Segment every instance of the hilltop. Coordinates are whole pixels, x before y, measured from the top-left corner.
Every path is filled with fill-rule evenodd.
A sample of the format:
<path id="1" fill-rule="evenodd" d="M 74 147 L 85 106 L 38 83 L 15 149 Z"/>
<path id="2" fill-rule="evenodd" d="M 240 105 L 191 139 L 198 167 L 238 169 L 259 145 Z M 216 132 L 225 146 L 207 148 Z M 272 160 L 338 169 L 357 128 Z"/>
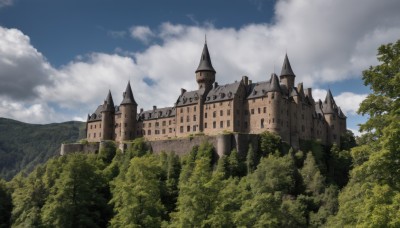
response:
<path id="1" fill-rule="evenodd" d="M 64 142 L 74 142 L 84 137 L 85 135 L 85 123 L 76 121 L 70 121 L 62 123 L 42 124 L 33 124 L 25 123 L 10 119 L 0 118 L 0 177 L 9 180 L 20 171 L 24 169 L 31 170 L 38 164 L 44 163 L 50 158 L 59 154 L 60 144 Z"/>

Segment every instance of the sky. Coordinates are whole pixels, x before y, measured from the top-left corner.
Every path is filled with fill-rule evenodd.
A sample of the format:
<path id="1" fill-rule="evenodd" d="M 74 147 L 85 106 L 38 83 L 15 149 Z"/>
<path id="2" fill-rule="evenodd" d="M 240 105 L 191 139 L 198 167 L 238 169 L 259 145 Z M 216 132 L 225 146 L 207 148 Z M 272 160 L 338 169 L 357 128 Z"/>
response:
<path id="1" fill-rule="evenodd" d="M 246 75 L 254 82 L 269 80 L 271 73 L 280 73 L 285 54 L 287 53 L 298 83 L 303 82 L 305 88 L 312 87 L 314 99 L 324 99 L 329 88 L 332 92 L 337 103 L 347 116 L 348 128 L 358 135 L 358 125 L 366 121 L 367 117 L 356 114 L 360 104 L 370 91 L 362 82 L 362 72 L 370 66 L 379 64 L 376 59 L 377 49 L 380 45 L 393 42 L 400 38 L 400 0 L 232 0 L 228 1 L 216 0 L 191 1 L 185 0 L 156 1 L 118 0 L 0 0 L 0 116 L 25 122 L 41 124 L 74 120 L 85 121 L 88 114 L 92 113 L 104 101 L 109 89 L 112 93 L 115 105 L 120 103 L 126 84 L 130 80 L 138 108 L 151 109 L 153 105 L 160 107 L 173 106 L 180 93 L 180 89 L 197 90 L 195 76 L 206 34 L 213 66 L 217 72 L 216 81 L 220 84 L 230 83 Z"/>

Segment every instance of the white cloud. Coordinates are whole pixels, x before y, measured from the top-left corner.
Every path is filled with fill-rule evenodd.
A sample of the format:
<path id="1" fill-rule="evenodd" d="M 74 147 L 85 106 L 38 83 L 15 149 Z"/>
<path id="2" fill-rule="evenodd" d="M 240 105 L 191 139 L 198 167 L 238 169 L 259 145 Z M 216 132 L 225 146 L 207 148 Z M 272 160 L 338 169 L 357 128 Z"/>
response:
<path id="1" fill-rule="evenodd" d="M 1 74 L 0 94 L 8 99 L 1 104 L 0 115 L 25 121 L 32 122 L 72 119 L 85 119 L 87 112 L 93 112 L 106 96 L 109 88 L 112 92 L 115 104 L 119 104 L 127 82 L 130 78 L 135 98 L 141 108 L 149 109 L 153 104 L 160 107 L 173 105 L 177 98 L 181 87 L 191 90 L 197 88 L 194 71 L 197 67 L 206 34 L 213 65 L 217 72 L 217 81 L 221 84 L 240 80 L 242 75 L 248 75 L 254 82 L 268 80 L 271 72 L 279 74 L 286 49 L 298 82 L 303 81 L 305 87 L 318 87 L 328 82 L 332 83 L 361 75 L 362 70 L 376 63 L 376 49 L 381 44 L 395 41 L 400 33 L 400 14 L 400 5 L 398 1 L 390 0 L 379 2 L 370 0 L 362 1 L 288 1 L 281 0 L 276 3 L 274 24 L 247 24 L 238 29 L 232 28 L 217 28 L 210 24 L 192 26 L 168 23 L 162 23 L 155 31 L 146 26 L 135 26 L 130 29 L 131 36 L 148 44 L 153 39 L 161 41 L 150 45 L 142 52 L 116 49 L 116 54 L 92 53 L 82 56 L 57 69 L 53 68 L 42 55 L 30 43 L 29 38 L 19 30 L 0 28 L 0 64 Z M 353 116 L 365 95 L 348 92 L 335 97 L 337 103 L 347 115 Z M 314 98 L 325 98 L 326 91 L 313 89 Z M 143 79 L 151 79 L 156 84 L 149 86 Z M 32 119 L 28 115 L 38 116 Z"/>
<path id="2" fill-rule="evenodd" d="M 155 35 L 152 31 L 148 26 L 134 26 L 130 28 L 130 32 L 132 37 L 141 41 L 146 44 L 148 44 L 150 41 Z"/>

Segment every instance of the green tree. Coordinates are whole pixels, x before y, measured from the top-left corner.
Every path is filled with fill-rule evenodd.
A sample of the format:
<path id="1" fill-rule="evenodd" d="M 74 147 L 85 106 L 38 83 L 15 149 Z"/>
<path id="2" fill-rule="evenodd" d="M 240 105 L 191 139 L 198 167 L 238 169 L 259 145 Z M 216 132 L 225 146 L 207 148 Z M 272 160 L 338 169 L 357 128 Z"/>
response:
<path id="1" fill-rule="evenodd" d="M 311 194 L 316 196 L 322 193 L 323 190 L 325 185 L 324 186 L 325 179 L 321 174 L 316 164 L 314 157 L 311 152 L 309 152 L 304 162 L 304 164 L 300 172 L 303 179 L 303 182 L 306 188 L 306 193 Z"/>
<path id="2" fill-rule="evenodd" d="M 188 180 L 180 184 L 180 190 L 178 198 L 177 212 L 172 215 L 172 222 L 173 226 L 182 227 L 192 227 L 209 226 L 212 220 L 210 220 L 217 204 L 218 194 L 221 188 L 221 176 L 217 176 L 213 178 L 210 165 L 210 159 L 207 157 L 200 157 L 195 162 L 195 166 L 193 172 Z"/>
<path id="3" fill-rule="evenodd" d="M 246 157 L 246 162 L 247 174 L 249 174 L 253 172 L 256 167 L 256 155 L 253 148 L 252 144 L 250 142 L 249 147 Z"/>
<path id="4" fill-rule="evenodd" d="M 161 223 L 161 216 L 165 213 L 165 209 L 161 202 L 160 184 L 159 181 L 162 171 L 156 157 L 152 155 L 146 155 L 148 156 L 134 157 L 131 161 L 126 174 L 115 180 L 115 186 L 112 192 L 113 196 L 111 202 L 114 206 L 114 212 L 115 214 L 111 221 L 111 226 L 116 227 L 160 227 Z"/>
<path id="5" fill-rule="evenodd" d="M 45 226 L 66 227 L 101 227 L 106 225 L 108 221 L 110 211 L 107 205 L 108 197 L 108 187 L 104 178 L 100 174 L 100 172 L 96 166 L 94 166 L 96 159 L 90 156 L 82 154 L 72 154 L 67 156 L 66 163 L 63 167 L 59 179 L 56 180 L 54 185 L 50 190 L 50 192 L 42 209 L 42 220 Z"/>
<path id="6" fill-rule="evenodd" d="M 263 157 L 264 156 L 275 153 L 276 151 L 280 152 L 281 141 L 281 137 L 278 135 L 277 134 L 266 131 L 260 135 L 260 149 L 262 153 Z"/>
<path id="7" fill-rule="evenodd" d="M 0 224 L 0 228 L 3 228 L 10 227 L 11 218 L 12 204 L 11 191 L 4 180 L 0 178 Z"/>

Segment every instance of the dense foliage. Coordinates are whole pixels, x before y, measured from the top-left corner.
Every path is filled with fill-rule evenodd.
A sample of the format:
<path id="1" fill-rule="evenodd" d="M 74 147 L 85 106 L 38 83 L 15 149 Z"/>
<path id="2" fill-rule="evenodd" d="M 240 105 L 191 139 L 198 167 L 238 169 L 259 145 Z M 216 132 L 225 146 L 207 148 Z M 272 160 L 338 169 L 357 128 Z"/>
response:
<path id="1" fill-rule="evenodd" d="M 10 223 L 15 227 L 177 227 L 295 227 L 318 226 L 324 224 L 337 210 L 337 188 L 334 182 L 329 182 L 318 166 L 318 163 L 327 164 L 327 160 L 320 161 L 315 158 L 313 150 L 307 153 L 285 150 L 279 137 L 270 133 L 261 134 L 260 143 L 265 150 L 258 151 L 250 146 L 247 156 L 240 156 L 236 150 L 217 160 L 213 146 L 207 142 L 195 147 L 183 158 L 171 153 L 152 154 L 148 149 L 146 142 L 141 138 L 135 140 L 123 154 L 111 141 L 97 154 L 74 154 L 53 158 L 43 165 L 39 165 L 29 174 L 20 173 L 9 182 L 0 181 L 0 197 L 4 203 L 0 209 L 1 219 L 4 224 Z"/>
<path id="2" fill-rule="evenodd" d="M 3 118 L 0 118 L 0 177 L 9 180 L 20 171 L 24 169 L 31 171 L 36 165 L 44 163 L 50 158 L 59 154 L 60 144 L 64 142 L 76 142 L 77 140 L 85 137 L 84 132 L 85 123 L 73 121 L 69 122 L 53 124 L 47 124 L 43 125 L 37 124 L 29 124 Z"/>

